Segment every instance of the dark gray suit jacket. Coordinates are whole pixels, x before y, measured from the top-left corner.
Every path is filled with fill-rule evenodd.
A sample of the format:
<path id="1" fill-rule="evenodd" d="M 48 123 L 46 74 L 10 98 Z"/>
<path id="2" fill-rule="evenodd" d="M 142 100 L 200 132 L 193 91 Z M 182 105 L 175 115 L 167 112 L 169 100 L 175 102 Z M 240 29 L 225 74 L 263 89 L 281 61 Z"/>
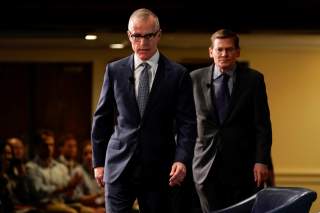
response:
<path id="1" fill-rule="evenodd" d="M 158 178 L 160 177 L 169 179 L 169 173 L 173 162 L 177 161 L 187 164 L 191 164 L 196 136 L 196 118 L 193 94 L 192 93 L 192 82 L 189 74 L 184 67 L 169 60 L 161 54 L 160 55 L 158 66 L 156 74 L 143 117 L 140 118 L 134 87 L 134 64 L 133 55 L 111 63 L 107 65 L 103 84 L 97 108 L 93 120 L 92 134 L 93 154 L 93 159 L 94 167 L 105 166 L 105 179 L 106 183 L 111 183 L 118 179 L 125 169 L 137 148 L 139 143 L 140 160 L 147 172 Z M 177 134 L 177 142 L 175 139 L 175 134 Z"/>
<path id="2" fill-rule="evenodd" d="M 216 112 L 214 101 L 212 98 L 213 90 L 211 85 L 214 65 L 193 71 L 191 74 L 196 107 L 198 128 L 198 133 L 193 162 L 193 171 L 194 179 L 197 184 L 202 184 L 206 179 L 211 169 L 219 168 L 218 178 L 231 184 L 242 184 L 250 181 L 254 181 L 253 174 L 253 168 L 255 163 L 260 163 L 269 164 L 272 139 L 270 115 L 269 110 L 265 85 L 263 75 L 257 71 L 243 67 L 237 63 L 236 77 L 232 92 L 227 114 L 225 120 L 220 125 Z"/>

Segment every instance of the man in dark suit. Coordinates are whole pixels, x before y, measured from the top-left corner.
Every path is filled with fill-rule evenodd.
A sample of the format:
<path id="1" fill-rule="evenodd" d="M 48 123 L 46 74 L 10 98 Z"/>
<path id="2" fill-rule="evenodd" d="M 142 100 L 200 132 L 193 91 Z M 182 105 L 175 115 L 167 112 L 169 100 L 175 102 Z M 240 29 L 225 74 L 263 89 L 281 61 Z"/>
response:
<path id="1" fill-rule="evenodd" d="M 263 75 L 259 72 L 240 65 L 236 60 L 240 55 L 239 38 L 235 33 L 229 30 L 222 29 L 214 33 L 211 38 L 212 44 L 209 48 L 209 55 L 214 60 L 211 66 L 199 69 L 191 72 L 196 107 L 198 127 L 198 133 L 193 162 L 193 176 L 203 212 L 205 213 L 228 206 L 248 197 L 253 194 L 263 186 L 268 176 L 268 166 L 270 162 L 270 154 L 272 139 L 270 116 L 265 85 Z"/>
<path id="2" fill-rule="evenodd" d="M 128 35 L 134 54 L 107 65 L 103 84 L 97 108 L 93 120 L 92 138 L 94 171 L 97 182 L 102 186 L 106 184 L 105 190 L 106 200 L 106 212 L 111 213 L 129 213 L 135 199 L 137 198 L 141 213 L 170 213 L 170 194 L 173 188 L 178 187 L 185 179 L 187 164 L 191 165 L 196 135 L 196 116 L 190 75 L 184 67 L 169 60 L 157 50 L 157 46 L 161 36 L 161 31 L 158 17 L 151 11 L 147 9 L 138 9 L 131 15 L 128 25 Z"/>

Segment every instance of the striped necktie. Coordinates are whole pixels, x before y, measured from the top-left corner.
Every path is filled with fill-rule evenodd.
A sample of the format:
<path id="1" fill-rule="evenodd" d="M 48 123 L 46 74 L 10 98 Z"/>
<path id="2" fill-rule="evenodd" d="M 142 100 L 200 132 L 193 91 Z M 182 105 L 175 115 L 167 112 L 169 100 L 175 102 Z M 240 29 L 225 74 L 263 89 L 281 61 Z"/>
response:
<path id="1" fill-rule="evenodd" d="M 148 73 L 150 66 L 148 63 L 144 63 L 141 65 L 145 67 L 143 69 L 141 72 L 139 80 L 138 92 L 137 99 L 139 110 L 141 117 L 143 116 L 144 111 L 147 104 L 148 97 L 149 93 L 149 73 Z"/>

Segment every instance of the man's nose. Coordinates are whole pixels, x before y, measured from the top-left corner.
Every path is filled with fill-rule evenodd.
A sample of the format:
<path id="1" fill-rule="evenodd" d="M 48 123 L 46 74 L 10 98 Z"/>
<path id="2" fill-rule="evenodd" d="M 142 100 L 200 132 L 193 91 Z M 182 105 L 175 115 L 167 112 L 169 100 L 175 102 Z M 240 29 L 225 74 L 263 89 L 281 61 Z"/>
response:
<path id="1" fill-rule="evenodd" d="M 227 56 L 228 55 L 228 51 L 229 50 L 226 49 L 222 50 L 221 55 L 223 56 Z"/>

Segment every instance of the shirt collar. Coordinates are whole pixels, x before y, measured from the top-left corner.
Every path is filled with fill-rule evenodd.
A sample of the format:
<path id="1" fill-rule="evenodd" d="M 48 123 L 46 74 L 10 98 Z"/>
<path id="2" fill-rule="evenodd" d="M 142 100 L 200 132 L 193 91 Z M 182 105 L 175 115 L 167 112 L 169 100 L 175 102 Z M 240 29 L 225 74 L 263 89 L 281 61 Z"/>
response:
<path id="1" fill-rule="evenodd" d="M 220 69 L 216 64 L 214 67 L 213 80 L 215 80 L 221 76 L 222 74 L 221 70 Z M 226 70 L 225 73 L 226 73 L 232 78 L 234 74 L 234 72 L 236 68 L 236 63 L 230 70 Z"/>
<path id="2" fill-rule="evenodd" d="M 51 168 L 57 165 L 57 161 L 56 161 L 52 158 L 49 162 L 49 164 L 46 163 L 48 162 L 43 160 L 38 156 L 36 156 L 34 160 L 36 163 L 42 167 L 49 168 L 49 167 Z"/>
<path id="3" fill-rule="evenodd" d="M 139 58 L 135 53 L 134 56 L 134 66 L 135 66 L 134 68 L 136 69 L 143 63 L 147 62 L 151 67 L 156 67 L 154 66 L 158 63 L 160 55 L 159 51 L 157 50 L 155 54 L 148 60 L 144 61 Z"/>

